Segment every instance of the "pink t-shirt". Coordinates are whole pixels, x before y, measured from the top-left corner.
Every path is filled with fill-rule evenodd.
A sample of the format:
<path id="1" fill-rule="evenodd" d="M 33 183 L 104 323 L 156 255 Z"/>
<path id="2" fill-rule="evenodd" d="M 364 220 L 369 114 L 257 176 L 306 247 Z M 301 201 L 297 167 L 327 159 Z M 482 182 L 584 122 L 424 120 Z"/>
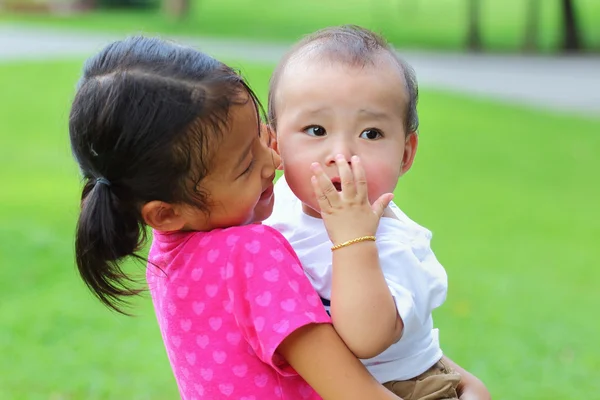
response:
<path id="1" fill-rule="evenodd" d="M 317 399 L 321 398 L 307 384 L 276 352 L 277 347 L 292 331 L 311 323 L 331 323 L 318 296 L 305 276 L 298 259 L 288 242 L 274 229 L 261 225 L 250 225 L 204 232 L 155 233 L 148 260 L 159 267 L 148 264 L 147 279 L 162 336 L 182 399 L 236 399 L 240 400 L 287 399 Z"/>

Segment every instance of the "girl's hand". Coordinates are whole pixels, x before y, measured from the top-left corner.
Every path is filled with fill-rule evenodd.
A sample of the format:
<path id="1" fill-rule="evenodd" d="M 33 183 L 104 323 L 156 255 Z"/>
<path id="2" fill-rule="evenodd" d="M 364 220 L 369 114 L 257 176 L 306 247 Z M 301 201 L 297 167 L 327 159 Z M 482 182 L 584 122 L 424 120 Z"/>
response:
<path id="1" fill-rule="evenodd" d="M 457 389 L 460 400 L 491 400 L 491 394 L 481 380 L 457 364 L 446 356 L 443 356 L 444 363 L 450 366 L 453 370 L 461 375 L 461 381 Z"/>
<path id="2" fill-rule="evenodd" d="M 489 392 L 485 386 L 479 381 L 471 381 L 459 387 L 459 400 L 491 400 L 491 396 Z"/>
<path id="3" fill-rule="evenodd" d="M 343 155 L 338 155 L 335 160 L 341 182 L 341 189 L 339 193 L 331 180 L 325 173 L 319 163 L 313 163 L 311 167 L 314 175 L 311 180 L 314 192 L 316 196 L 322 217 L 331 241 L 335 245 L 360 237 L 375 235 L 380 219 L 389 203 L 393 199 L 393 194 L 387 193 L 380 196 L 372 205 L 369 203 L 366 176 L 358 156 L 352 156 L 350 165 Z"/>

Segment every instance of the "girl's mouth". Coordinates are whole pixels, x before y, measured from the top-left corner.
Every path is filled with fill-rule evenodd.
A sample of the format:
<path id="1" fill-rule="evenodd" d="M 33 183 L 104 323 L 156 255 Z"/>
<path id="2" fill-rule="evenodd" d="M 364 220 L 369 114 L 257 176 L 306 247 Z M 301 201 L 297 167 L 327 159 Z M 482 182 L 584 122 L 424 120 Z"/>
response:
<path id="1" fill-rule="evenodd" d="M 271 184 L 270 186 L 263 191 L 260 197 L 260 200 L 265 200 L 269 198 L 273 195 L 273 184 Z"/>

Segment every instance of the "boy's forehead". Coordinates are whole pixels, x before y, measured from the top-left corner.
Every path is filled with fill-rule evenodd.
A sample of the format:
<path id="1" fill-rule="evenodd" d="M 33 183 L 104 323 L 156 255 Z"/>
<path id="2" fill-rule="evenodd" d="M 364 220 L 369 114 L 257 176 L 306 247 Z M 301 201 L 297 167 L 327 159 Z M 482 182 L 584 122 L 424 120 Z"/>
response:
<path id="1" fill-rule="evenodd" d="M 361 118 L 366 118 L 368 114 L 371 120 L 379 120 L 400 117 L 403 121 L 406 117 L 406 106 L 409 96 L 403 77 L 394 66 L 388 65 L 382 68 L 377 64 L 365 67 L 353 66 L 342 63 L 325 66 L 320 63 L 311 63 L 306 60 L 290 66 L 287 76 L 281 80 L 276 96 L 272 100 L 276 118 L 294 114 L 296 118 L 315 117 L 323 111 L 327 116 L 333 109 L 343 113 L 352 112 L 361 114 Z M 337 68 L 345 69 L 338 72 Z M 291 114 L 285 114 L 288 110 Z"/>
<path id="2" fill-rule="evenodd" d="M 281 72 L 277 86 L 272 98 L 275 108 L 281 105 L 280 100 L 291 90 L 295 93 L 299 90 L 303 92 L 310 87 L 312 82 L 317 83 L 318 79 L 313 81 L 312 77 L 317 77 L 324 73 L 324 69 L 333 70 L 339 69 L 349 76 L 349 80 L 353 76 L 357 76 L 363 73 L 371 74 L 375 73 L 385 78 L 391 87 L 397 88 L 397 95 L 401 96 L 401 101 L 408 101 L 409 94 L 402 67 L 392 55 L 384 53 L 373 55 L 366 64 L 349 63 L 345 60 L 334 57 L 315 57 L 314 49 L 304 53 L 289 59 L 285 67 Z"/>
<path id="3" fill-rule="evenodd" d="M 361 70 L 383 69 L 389 71 L 394 69 L 397 73 L 392 75 L 400 81 L 404 87 L 406 85 L 403 68 L 400 63 L 393 55 L 386 51 L 381 51 L 371 54 L 366 57 L 359 59 L 352 59 L 335 52 L 328 51 L 320 46 L 312 45 L 314 46 L 307 45 L 291 55 L 287 60 L 279 78 L 279 86 L 287 80 L 293 80 L 300 74 L 313 73 L 318 74 L 322 68 L 339 68 L 348 71 L 355 71 L 359 74 Z"/>

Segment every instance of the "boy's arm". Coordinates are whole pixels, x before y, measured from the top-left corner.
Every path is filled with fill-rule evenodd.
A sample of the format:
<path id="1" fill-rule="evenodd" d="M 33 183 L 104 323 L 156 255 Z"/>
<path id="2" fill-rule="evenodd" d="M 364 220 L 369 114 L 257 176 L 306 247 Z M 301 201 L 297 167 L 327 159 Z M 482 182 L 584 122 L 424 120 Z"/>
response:
<path id="1" fill-rule="evenodd" d="M 359 358 L 371 358 L 379 354 L 400 339 L 404 327 L 403 322 L 399 315 L 393 298 L 380 266 L 378 252 L 375 242 L 369 241 L 354 244 L 333 251 L 331 315 L 335 329 L 352 352 Z"/>
<path id="2" fill-rule="evenodd" d="M 396 305 L 380 266 L 377 245 L 372 241 L 351 244 L 333 251 L 332 264 L 331 314 L 333 323 L 339 335 L 354 354 L 360 358 L 371 358 L 379 354 L 402 336 L 404 325 L 396 309 Z M 341 183 L 341 192 L 335 187 L 330 178 L 318 163 L 313 163 L 311 167 L 314 174 L 311 181 L 321 214 L 331 242 L 338 245 L 365 236 L 375 235 L 381 218 L 393 197 L 391 193 L 384 194 L 371 204 L 368 197 L 366 174 L 358 156 L 352 156 L 350 164 L 343 155 L 336 155 L 335 160 Z"/>

